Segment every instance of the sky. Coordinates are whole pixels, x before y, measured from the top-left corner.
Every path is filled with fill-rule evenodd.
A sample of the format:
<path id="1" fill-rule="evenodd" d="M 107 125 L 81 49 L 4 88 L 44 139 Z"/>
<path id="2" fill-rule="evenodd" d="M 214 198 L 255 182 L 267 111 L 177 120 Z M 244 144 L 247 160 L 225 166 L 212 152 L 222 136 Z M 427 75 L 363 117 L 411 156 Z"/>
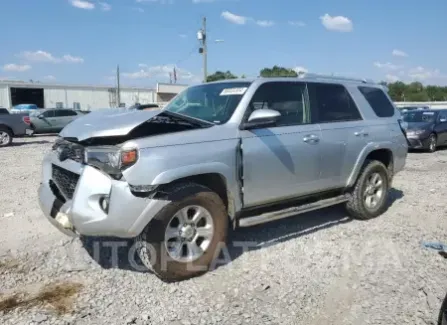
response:
<path id="1" fill-rule="evenodd" d="M 201 28 L 202 17 L 207 17 L 208 61 L 208 72 L 229 70 L 238 76 L 257 77 L 262 68 L 277 65 L 301 71 L 391 81 L 401 80 L 405 82 L 420 81 L 426 84 L 447 85 L 447 0 L 377 0 L 371 1 L 349 0 L 114 0 L 0 0 L 0 19 L 3 27 L 0 36 L 0 79 L 23 80 L 70 84 L 95 84 L 114 85 L 116 81 L 116 65 L 120 66 L 121 85 L 152 87 L 158 82 L 169 82 L 169 73 L 176 67 L 178 83 L 185 84 L 199 83 L 203 78 L 202 56 L 198 51 L 197 31 Z"/>

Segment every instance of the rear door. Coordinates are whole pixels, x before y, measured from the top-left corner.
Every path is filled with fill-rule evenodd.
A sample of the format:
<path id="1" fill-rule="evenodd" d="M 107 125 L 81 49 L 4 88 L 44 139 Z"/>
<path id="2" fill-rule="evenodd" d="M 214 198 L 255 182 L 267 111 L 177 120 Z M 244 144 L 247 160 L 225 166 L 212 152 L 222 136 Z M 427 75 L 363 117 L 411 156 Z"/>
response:
<path id="1" fill-rule="evenodd" d="M 369 131 L 363 120 L 359 110 L 345 86 L 340 84 L 320 83 L 308 83 L 309 98 L 312 114 L 312 123 L 318 123 L 321 129 L 322 137 L 320 143 L 321 157 L 319 163 L 322 189 L 331 189 L 344 187 L 360 153 L 367 143 Z"/>

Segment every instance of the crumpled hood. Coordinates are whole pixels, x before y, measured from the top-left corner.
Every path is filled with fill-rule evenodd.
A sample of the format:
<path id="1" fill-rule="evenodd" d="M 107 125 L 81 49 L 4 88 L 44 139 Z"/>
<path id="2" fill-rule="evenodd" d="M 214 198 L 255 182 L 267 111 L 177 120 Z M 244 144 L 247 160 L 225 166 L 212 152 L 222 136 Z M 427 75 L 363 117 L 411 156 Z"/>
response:
<path id="1" fill-rule="evenodd" d="M 123 108 L 119 108 L 115 109 L 104 109 L 92 112 L 76 119 L 65 127 L 59 134 L 61 137 L 72 138 L 76 138 L 79 142 L 90 138 L 100 137 L 121 136 L 126 135 L 139 125 L 147 121 L 162 112 L 159 110 L 150 110 L 145 111 L 135 110 L 130 110 Z"/>

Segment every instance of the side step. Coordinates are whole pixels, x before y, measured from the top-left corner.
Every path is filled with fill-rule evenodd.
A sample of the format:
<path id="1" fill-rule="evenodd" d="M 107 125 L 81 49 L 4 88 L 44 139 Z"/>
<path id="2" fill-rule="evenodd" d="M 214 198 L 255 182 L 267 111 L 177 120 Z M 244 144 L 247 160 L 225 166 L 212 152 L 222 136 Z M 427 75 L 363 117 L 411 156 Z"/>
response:
<path id="1" fill-rule="evenodd" d="M 347 195 L 341 195 L 339 196 L 325 199 L 318 201 L 297 206 L 271 212 L 266 213 L 256 216 L 241 218 L 239 221 L 239 227 L 248 227 L 272 221 L 278 220 L 316 210 L 338 204 L 348 201 Z"/>

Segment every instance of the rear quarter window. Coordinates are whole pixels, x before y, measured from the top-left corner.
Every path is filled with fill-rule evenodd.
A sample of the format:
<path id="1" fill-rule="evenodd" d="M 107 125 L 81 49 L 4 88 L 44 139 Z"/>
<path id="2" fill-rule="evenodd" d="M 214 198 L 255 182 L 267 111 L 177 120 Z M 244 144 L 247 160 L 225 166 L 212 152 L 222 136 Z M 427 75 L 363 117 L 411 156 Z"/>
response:
<path id="1" fill-rule="evenodd" d="M 382 89 L 378 88 L 361 86 L 358 88 L 369 104 L 373 110 L 376 115 L 377 116 L 382 118 L 386 117 L 390 117 L 394 116 L 395 112 L 394 106 L 392 104 Z"/>

